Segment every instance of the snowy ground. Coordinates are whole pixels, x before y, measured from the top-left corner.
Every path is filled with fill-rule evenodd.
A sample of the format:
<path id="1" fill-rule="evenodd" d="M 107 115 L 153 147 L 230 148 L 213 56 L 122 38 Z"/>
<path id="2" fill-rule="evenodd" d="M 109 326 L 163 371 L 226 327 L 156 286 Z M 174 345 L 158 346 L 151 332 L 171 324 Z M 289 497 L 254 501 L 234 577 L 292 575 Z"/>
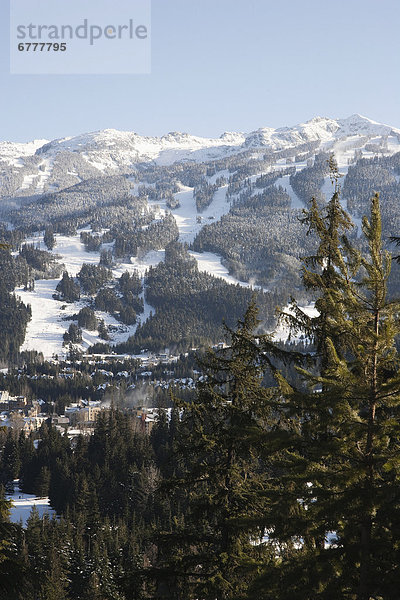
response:
<path id="1" fill-rule="evenodd" d="M 35 282 L 35 291 L 25 291 L 21 288 L 16 290 L 16 293 L 25 304 L 30 304 L 32 311 L 32 319 L 29 323 L 27 329 L 26 338 L 21 350 L 36 350 L 43 353 L 46 358 L 50 357 L 54 354 L 62 354 L 62 347 L 63 335 L 68 328 L 69 322 L 63 321 L 63 317 L 73 314 L 78 310 L 75 305 L 66 304 L 55 301 L 52 296 L 60 279 L 52 280 L 39 280 Z M 61 309 L 65 306 L 64 310 Z"/>
<path id="2" fill-rule="evenodd" d="M 60 279 L 36 280 L 34 291 L 24 291 L 22 287 L 15 291 L 25 304 L 30 304 L 32 309 L 32 319 L 28 325 L 25 340 L 21 350 L 36 350 L 43 353 L 45 358 L 50 358 L 55 354 L 65 357 L 66 349 L 63 345 L 63 335 L 68 328 L 71 321 L 66 320 L 67 317 L 77 313 L 86 303 L 83 299 L 80 303 L 69 304 L 52 299 Z M 59 255 L 59 262 L 65 265 L 65 268 L 71 276 L 76 276 L 80 270 L 83 263 L 98 264 L 100 256 L 99 252 L 87 252 L 80 240 L 80 231 L 74 236 L 56 235 L 56 244 L 53 253 Z M 113 271 L 114 277 L 120 277 L 124 271 L 136 272 L 143 278 L 146 270 L 152 265 L 157 265 L 164 257 L 164 251 L 152 251 L 141 258 L 133 257 L 129 263 L 121 263 Z M 127 326 L 120 323 L 110 315 L 106 313 L 96 312 L 97 318 L 103 318 L 106 324 L 112 327 L 111 342 L 118 343 L 124 341 L 136 331 L 137 325 Z M 95 331 L 83 330 L 83 337 L 82 350 L 97 342 L 102 341 Z M 138 323 L 145 322 L 154 309 L 145 301 L 143 293 L 144 313 L 138 316 Z M 28 242 L 38 245 L 44 250 L 43 233 L 29 239 Z"/>
<path id="3" fill-rule="evenodd" d="M 320 191 L 324 194 L 326 201 L 330 200 L 334 192 L 334 186 L 332 183 L 331 177 L 329 175 L 324 178 L 324 182 Z"/>
<path id="4" fill-rule="evenodd" d="M 30 188 L 36 180 L 35 193 L 43 193 L 44 191 L 45 185 L 52 172 L 53 167 L 54 163 L 54 158 L 52 159 L 44 158 L 39 166 L 41 170 L 37 171 L 32 174 L 25 176 L 22 185 L 18 191 L 23 191 Z"/>
<path id="5" fill-rule="evenodd" d="M 248 282 L 241 281 L 230 275 L 227 268 L 221 263 L 222 259 L 219 255 L 209 252 L 204 252 L 200 253 L 196 252 L 190 252 L 191 256 L 197 260 L 199 270 L 210 274 L 220 278 L 230 284 L 236 285 L 238 284 L 242 287 L 258 290 L 262 289 L 263 291 L 267 291 L 266 288 L 262 288 L 259 286 L 254 285 Z"/>
<path id="6" fill-rule="evenodd" d="M 297 195 L 294 191 L 290 183 L 290 175 L 285 175 L 277 180 L 275 183 L 276 187 L 280 186 L 285 189 L 287 193 L 291 199 L 291 209 L 302 209 L 306 208 L 303 202 L 299 199 Z"/>
<path id="7" fill-rule="evenodd" d="M 70 276 L 76 276 L 80 270 L 83 263 L 98 264 L 100 256 L 99 252 L 87 252 L 84 245 L 80 240 L 80 231 L 78 231 L 77 235 L 69 237 L 62 235 L 56 235 L 56 245 L 53 252 L 56 254 L 60 255 L 60 262 L 63 263 Z M 43 249 L 46 247 L 42 244 Z"/>
<path id="8" fill-rule="evenodd" d="M 229 212 L 231 206 L 226 197 L 228 186 L 226 185 L 219 188 L 215 194 L 212 203 L 200 214 L 197 212 L 196 205 L 193 195 L 193 188 L 181 186 L 182 190 L 174 195 L 180 204 L 179 208 L 170 211 L 173 215 L 178 225 L 180 236 L 179 238 L 182 243 L 192 243 L 199 232 L 207 223 L 219 220 L 225 214 Z M 156 202 L 160 207 L 169 210 L 164 203 Z"/>
<path id="9" fill-rule="evenodd" d="M 152 250 L 143 256 L 139 258 L 140 257 L 130 257 L 130 263 L 124 263 L 112 270 L 115 276 L 120 276 L 124 272 L 128 270 L 130 273 L 137 272 L 140 277 L 143 277 L 150 266 L 155 266 L 164 261 L 165 255 L 165 250 Z"/>
<path id="10" fill-rule="evenodd" d="M 25 527 L 33 507 L 36 506 L 40 517 L 43 517 L 46 513 L 50 516 L 55 514 L 54 510 L 49 505 L 49 498 L 37 498 L 36 496 L 22 493 L 19 489 L 17 482 L 14 482 L 14 492 L 12 495 L 8 495 L 7 498 L 12 500 L 12 505 L 10 517 L 11 522 L 16 523 L 21 523 Z"/>
<path id="11" fill-rule="evenodd" d="M 47 359 L 54 354 L 62 355 L 66 353 L 62 345 L 64 332 L 68 329 L 70 321 L 64 318 L 76 313 L 85 305 L 85 301 L 72 305 L 56 301 L 52 297 L 59 280 L 43 280 L 35 282 L 35 289 L 32 293 L 20 289 L 16 291 L 24 302 L 31 305 L 33 315 L 32 320 L 28 325 L 26 339 L 22 349 L 35 349 L 42 352 Z M 179 229 L 179 238 L 181 242 L 191 244 L 204 225 L 217 221 L 230 210 L 231 204 L 226 197 L 228 186 L 226 185 L 218 189 L 209 207 L 199 214 L 193 196 L 193 188 L 182 186 L 180 191 L 174 195 L 180 204 L 179 208 L 171 210 L 162 202 L 150 202 L 149 206 L 153 209 L 158 205 L 157 219 L 167 210 L 172 212 Z M 61 235 L 56 236 L 57 243 L 54 252 L 71 276 L 76 276 L 84 262 L 94 264 L 99 262 L 99 252 L 87 252 L 78 235 L 69 237 Z M 253 285 L 234 278 L 222 264 L 220 256 L 209 252 L 200 253 L 190 252 L 197 261 L 199 269 L 221 278 L 228 283 L 240 285 L 247 288 Z M 113 272 L 115 277 L 119 277 L 124 271 L 135 272 L 143 279 L 148 268 L 163 262 L 165 254 L 164 250 L 158 250 L 139 257 L 131 257 L 129 262 L 117 265 Z M 334 149 L 340 172 L 346 175 L 348 168 L 348 162 L 353 160 L 358 141 L 350 138 L 335 144 Z M 137 325 L 129 327 L 122 325 L 109 315 L 104 313 L 97 313 L 113 330 L 111 341 L 117 343 L 125 340 L 136 331 Z M 286 175 L 277 180 L 275 185 L 283 187 L 290 196 L 292 209 L 304 209 L 304 204 L 298 197 L 290 184 L 290 176 Z M 96 332 L 83 331 L 83 350 L 99 340 Z M 326 176 L 322 190 L 328 200 L 332 195 L 333 187 L 329 176 Z M 154 308 L 147 304 L 142 293 L 145 311 L 139 318 L 138 322 L 144 323 Z M 27 240 L 44 247 L 42 233 Z M 283 158 L 268 169 L 273 171 L 286 167 Z M 214 183 L 217 177 L 230 175 L 227 171 L 222 171 L 209 178 L 209 183 Z M 361 220 L 353 217 L 359 236 L 361 229 Z M 278 332 L 277 339 L 287 338 L 287 331 Z M 305 163 L 296 163 L 297 171 L 305 167 Z M 259 174 L 251 177 L 252 181 L 258 178 Z M 47 170 L 52 166 L 48 163 Z"/>

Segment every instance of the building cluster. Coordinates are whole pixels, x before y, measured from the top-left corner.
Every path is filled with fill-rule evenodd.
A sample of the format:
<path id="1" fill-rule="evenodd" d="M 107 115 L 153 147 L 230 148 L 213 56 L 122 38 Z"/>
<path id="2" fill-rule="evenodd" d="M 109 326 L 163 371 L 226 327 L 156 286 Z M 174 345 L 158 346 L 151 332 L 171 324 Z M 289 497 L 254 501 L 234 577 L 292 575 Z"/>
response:
<path id="1" fill-rule="evenodd" d="M 100 401 L 90 401 L 82 400 L 67 407 L 64 415 L 59 415 L 47 412 L 45 413 L 41 412 L 42 408 L 45 403 L 43 400 L 29 400 L 23 396 L 12 397 L 8 391 L 0 391 L 0 426 L 13 428 L 19 431 L 23 431 L 28 435 L 32 432 L 39 430 L 43 423 L 47 421 L 53 424 L 62 433 L 66 432 L 71 437 L 81 434 L 87 434 L 92 432 L 97 417 L 102 409 Z"/>
<path id="2" fill-rule="evenodd" d="M 66 407 L 64 415 L 59 415 L 53 414 L 49 416 L 49 420 L 55 428 L 59 430 L 62 433 L 67 433 L 68 437 L 73 438 L 79 435 L 89 435 L 93 433 L 96 420 L 101 411 L 104 408 L 101 401 L 92 401 L 80 400 L 79 402 L 73 403 Z"/>
<path id="3" fill-rule="evenodd" d="M 165 411 L 170 419 L 169 413 L 171 409 L 138 407 L 133 409 L 133 412 L 135 416 L 134 425 L 136 431 L 149 435 L 157 422 L 160 411 Z"/>
<path id="4" fill-rule="evenodd" d="M 0 425 L 15 428 L 23 431 L 28 434 L 32 431 L 38 430 L 41 426 L 48 416 L 41 413 L 44 402 L 40 400 L 29 400 L 24 396 L 11 396 L 8 391 L 0 391 Z"/>
<path id="5" fill-rule="evenodd" d="M 109 406 L 99 401 L 91 401 L 81 400 L 66 407 L 63 416 L 52 413 L 42 413 L 41 408 L 45 404 L 43 400 L 29 400 L 23 396 L 12 397 L 8 391 L 0 391 L 0 426 L 13 428 L 23 432 L 27 435 L 38 430 L 46 420 L 62 433 L 67 433 L 68 437 L 73 438 L 79 435 L 89 435 L 93 433 L 96 420 L 101 411 Z M 134 427 L 135 431 L 149 435 L 157 421 L 160 409 L 166 411 L 169 419 L 169 409 L 165 409 L 141 407 L 136 407 L 132 410 L 134 417 Z"/>

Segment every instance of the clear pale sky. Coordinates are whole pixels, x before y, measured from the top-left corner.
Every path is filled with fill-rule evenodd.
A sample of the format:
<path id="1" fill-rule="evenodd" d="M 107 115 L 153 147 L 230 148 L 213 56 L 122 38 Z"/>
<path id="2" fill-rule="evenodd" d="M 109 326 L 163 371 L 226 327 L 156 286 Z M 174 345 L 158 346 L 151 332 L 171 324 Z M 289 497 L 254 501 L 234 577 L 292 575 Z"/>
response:
<path id="1" fill-rule="evenodd" d="M 26 141 L 36 138 L 50 139 L 106 128 L 130 130 L 146 135 L 161 135 L 170 131 L 186 131 L 197 135 L 217 136 L 226 131 L 249 131 L 266 126 L 277 127 L 296 124 L 318 115 L 336 118 L 358 113 L 400 128 L 400 0 L 186 0 L 152 0 L 152 71 L 150 75 L 66 75 L 30 76 L 9 74 L 9 9 L 7 0 L 0 0 L 0 140 Z M 97 0 L 82 0 L 92 5 Z"/>

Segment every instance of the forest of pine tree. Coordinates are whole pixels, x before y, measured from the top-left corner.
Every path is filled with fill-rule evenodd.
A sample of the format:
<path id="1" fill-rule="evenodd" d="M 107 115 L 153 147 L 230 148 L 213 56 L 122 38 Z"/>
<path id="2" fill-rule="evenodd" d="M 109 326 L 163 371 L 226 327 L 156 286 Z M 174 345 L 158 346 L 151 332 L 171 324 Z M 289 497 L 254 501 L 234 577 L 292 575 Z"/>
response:
<path id="1" fill-rule="evenodd" d="M 8 523 L 9 504 L 2 489 L 0 504 L 0 592 L 9 600 L 398 600 L 400 585 L 400 381 L 399 368 L 400 302 L 386 296 L 392 258 L 384 248 L 379 195 L 375 193 L 362 223 L 363 245 L 355 247 L 350 243 L 351 220 L 341 206 L 337 171 L 331 163 L 335 194 L 325 206 L 316 198 L 303 214 L 303 225 L 315 240 L 315 254 L 304 260 L 301 274 L 305 288 L 314 294 L 316 314 L 310 317 L 295 300 L 279 317 L 295 335 L 301 333 L 310 341 L 309 352 L 276 345 L 270 334 L 261 334 L 255 297 L 234 329 L 226 327 L 227 347 L 211 350 L 200 359 L 203 376 L 191 401 L 171 394 L 172 410 L 159 412 L 159 421 L 148 436 L 136 428 L 136 415 L 113 408 L 100 414 L 92 437 L 79 437 L 74 444 L 45 422 L 37 440 L 0 431 L 2 484 L 6 487 L 18 476 L 24 491 L 48 496 L 58 516 L 41 518 L 34 509 L 25 528 Z M 58 290 L 66 298 L 75 291 L 66 273 Z"/>

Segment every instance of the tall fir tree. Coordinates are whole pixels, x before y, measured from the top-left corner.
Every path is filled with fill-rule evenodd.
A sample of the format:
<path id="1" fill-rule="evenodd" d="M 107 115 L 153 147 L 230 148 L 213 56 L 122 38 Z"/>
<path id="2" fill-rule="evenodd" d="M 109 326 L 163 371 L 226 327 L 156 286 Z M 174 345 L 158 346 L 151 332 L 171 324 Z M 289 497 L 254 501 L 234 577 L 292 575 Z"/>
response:
<path id="1" fill-rule="evenodd" d="M 333 279 L 334 285 L 323 289 L 324 306 L 327 328 L 316 330 L 326 351 L 324 364 L 317 369 L 300 371 L 309 387 L 306 392 L 293 389 L 285 380 L 280 382 L 283 413 L 290 416 L 294 434 L 282 442 L 281 470 L 275 480 L 269 503 L 276 505 L 276 513 L 269 512 L 270 538 L 280 546 L 279 560 L 267 565 L 265 575 L 252 589 L 264 598 L 328 599 L 340 597 L 359 600 L 382 597 L 386 600 L 394 600 L 398 595 L 400 572 L 398 565 L 399 482 L 400 448 L 398 444 L 400 409 L 400 393 L 399 360 L 395 345 L 396 336 L 400 334 L 400 303 L 387 300 L 386 290 L 390 269 L 390 257 L 383 249 L 379 198 L 376 194 L 371 201 L 371 219 L 363 219 L 363 232 L 369 249 L 365 256 L 344 243 L 341 263 Z M 275 583 L 267 589 L 265 585 L 268 580 Z"/>
<path id="2" fill-rule="evenodd" d="M 325 206 L 321 207 L 316 199 L 312 198 L 309 209 L 304 209 L 302 221 L 308 228 L 308 235 L 316 236 L 316 250 L 314 254 L 303 258 L 302 279 L 305 289 L 312 292 L 316 296 L 315 303 L 316 314 L 312 317 L 305 311 L 293 299 L 290 312 L 281 311 L 281 319 L 289 325 L 291 333 L 303 332 L 315 345 L 319 367 L 322 372 L 328 367 L 328 354 L 327 339 L 335 334 L 331 331 L 332 321 L 330 313 L 333 308 L 331 300 L 331 291 L 335 289 L 343 289 L 347 284 L 348 277 L 344 254 L 345 248 L 349 247 L 346 235 L 353 227 L 351 218 L 341 205 L 341 192 L 339 182 L 340 174 L 335 160 L 332 154 L 329 160 L 329 165 L 331 181 L 334 187 L 332 196 Z"/>
<path id="3" fill-rule="evenodd" d="M 10 512 L 12 504 L 5 496 L 5 489 L 0 485 L 0 597 L 12 600 L 17 600 L 19 594 L 21 582 L 23 578 L 24 572 L 22 557 L 18 555 L 17 551 L 18 531 L 19 527 L 10 523 Z"/>
<path id="4" fill-rule="evenodd" d="M 155 597 L 164 598 L 212 599 L 225 600 L 242 597 L 259 566 L 264 547 L 260 542 L 261 532 L 259 524 L 265 507 L 262 492 L 265 472 L 258 458 L 266 424 L 270 416 L 270 391 L 263 386 L 264 361 L 255 332 L 258 325 L 256 305 L 252 302 L 236 331 L 228 330 L 232 341 L 227 349 L 210 352 L 203 366 L 207 378 L 199 387 L 197 398 L 190 404 L 179 403 L 182 413 L 177 445 L 175 450 L 176 470 L 172 481 L 176 502 L 180 504 L 183 513 L 174 516 L 172 529 L 159 536 L 158 586 Z"/>

